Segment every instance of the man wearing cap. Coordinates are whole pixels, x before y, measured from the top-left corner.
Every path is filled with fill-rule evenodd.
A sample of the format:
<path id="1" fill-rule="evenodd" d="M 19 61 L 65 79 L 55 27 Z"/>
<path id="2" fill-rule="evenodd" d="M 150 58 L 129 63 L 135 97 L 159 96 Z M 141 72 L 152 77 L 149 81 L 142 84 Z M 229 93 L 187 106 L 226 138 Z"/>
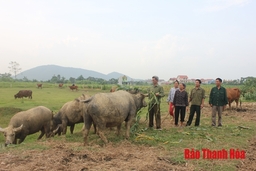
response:
<path id="1" fill-rule="evenodd" d="M 197 79 L 195 81 L 195 88 L 192 89 L 190 95 L 189 102 L 191 102 L 190 111 L 189 119 L 186 125 L 186 126 L 190 126 L 192 122 L 195 113 L 196 111 L 196 117 L 195 126 L 199 126 L 200 122 L 200 118 L 201 110 L 204 106 L 205 92 L 205 90 L 204 89 L 200 87 L 201 83 L 201 80 Z"/>
<path id="2" fill-rule="evenodd" d="M 160 106 L 161 98 L 164 97 L 164 92 L 163 87 L 158 84 L 159 78 L 157 76 L 153 76 L 152 79 L 152 81 L 153 85 L 149 88 L 148 93 L 150 102 L 149 103 L 149 127 L 152 128 L 153 128 L 154 124 L 153 119 L 154 121 L 154 116 L 155 118 L 156 124 L 156 128 L 157 130 L 161 130 L 161 123 Z"/>
<path id="3" fill-rule="evenodd" d="M 225 88 L 221 86 L 222 82 L 222 80 L 221 78 L 217 78 L 215 82 L 216 84 L 216 86 L 212 88 L 210 94 L 209 103 L 212 108 L 212 126 L 216 126 L 216 114 L 218 111 L 218 126 L 222 126 L 222 112 L 225 108 L 228 103 L 227 95 L 226 90 Z"/>

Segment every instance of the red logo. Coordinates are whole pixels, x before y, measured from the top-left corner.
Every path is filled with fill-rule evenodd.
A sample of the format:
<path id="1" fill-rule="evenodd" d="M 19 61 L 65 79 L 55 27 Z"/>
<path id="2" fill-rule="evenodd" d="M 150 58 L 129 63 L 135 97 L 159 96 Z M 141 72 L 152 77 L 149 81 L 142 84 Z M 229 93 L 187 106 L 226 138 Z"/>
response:
<path id="1" fill-rule="evenodd" d="M 184 149 L 184 158 L 187 159 L 201 159 L 199 158 L 206 159 L 245 159 L 246 155 L 246 152 L 243 150 L 236 149 L 224 150 L 226 149 L 218 150 L 212 150 L 205 148 L 200 151 L 201 150 L 188 149 Z"/>

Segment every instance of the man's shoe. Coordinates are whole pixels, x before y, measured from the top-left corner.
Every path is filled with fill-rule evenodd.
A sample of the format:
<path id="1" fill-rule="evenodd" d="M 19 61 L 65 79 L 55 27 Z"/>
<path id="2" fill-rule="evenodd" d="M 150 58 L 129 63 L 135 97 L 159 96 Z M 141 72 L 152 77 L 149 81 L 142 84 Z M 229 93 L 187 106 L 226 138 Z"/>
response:
<path id="1" fill-rule="evenodd" d="M 219 124 L 218 127 L 222 127 L 222 124 Z"/>
<path id="2" fill-rule="evenodd" d="M 155 130 L 162 131 L 162 129 L 160 128 L 158 128 Z"/>

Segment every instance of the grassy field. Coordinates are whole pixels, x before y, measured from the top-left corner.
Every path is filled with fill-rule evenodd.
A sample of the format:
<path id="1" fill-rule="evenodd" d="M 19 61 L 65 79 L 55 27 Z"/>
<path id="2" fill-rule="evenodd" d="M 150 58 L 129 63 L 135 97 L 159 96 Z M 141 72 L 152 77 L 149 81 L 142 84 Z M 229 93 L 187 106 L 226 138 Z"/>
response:
<path id="1" fill-rule="evenodd" d="M 248 147 L 248 140 L 253 138 L 256 135 L 255 130 L 256 128 L 255 121 L 244 115 L 255 115 L 255 112 L 246 112 L 242 114 L 235 111 L 225 111 L 223 118 L 223 127 L 219 128 L 211 127 L 210 107 L 207 106 L 207 100 L 206 102 L 206 106 L 202 111 L 201 126 L 197 128 L 193 126 L 182 128 L 174 128 L 168 112 L 168 104 L 165 102 L 166 96 L 161 103 L 162 123 L 163 127 L 163 131 L 147 130 L 147 122 L 145 117 L 147 112 L 147 108 L 142 109 L 139 131 L 130 137 L 129 142 L 137 146 L 156 147 L 159 151 L 159 155 L 164 155 L 171 164 L 183 167 L 187 165 L 193 166 L 191 170 L 206 170 L 207 167 L 210 170 L 237 170 L 237 165 L 241 164 L 239 160 L 207 160 L 203 159 L 195 160 L 184 160 L 184 149 L 190 149 L 201 150 L 204 148 L 215 150 L 219 150 L 224 149 L 228 150 L 232 148 L 237 149 L 246 150 Z M 26 110 L 36 106 L 45 106 L 49 108 L 56 114 L 63 104 L 74 99 L 84 93 L 91 95 L 101 92 L 109 92 L 109 90 L 91 89 L 85 89 L 81 88 L 77 91 L 72 92 L 67 88 L 60 89 L 55 85 L 49 84 L 44 86 L 43 89 L 36 89 L 35 84 L 29 83 L 21 85 L 16 83 L 11 85 L 6 83 L 4 85 L 0 83 L 0 111 L 0 126 L 3 128 L 7 126 L 10 119 L 14 114 L 21 110 Z M 17 152 L 17 151 L 32 150 L 42 151 L 51 148 L 50 146 L 40 144 L 35 141 L 39 135 L 39 133 L 27 137 L 23 143 L 17 146 L 12 146 L 7 148 L 3 147 L 4 140 L 4 136 L 0 136 L 0 153 Z M 73 136 L 68 132 L 66 136 L 55 137 L 50 140 L 55 142 L 76 143 L 81 143 L 77 146 L 72 146 L 73 149 L 78 150 L 88 148 L 93 151 L 98 151 L 98 148 L 90 147 L 83 147 L 82 144 L 83 140 L 81 130 L 83 124 L 77 124 Z M 29 89 L 33 91 L 33 99 L 14 99 L 13 95 L 21 89 Z M 124 136 L 118 137 L 114 134 L 114 131 L 107 130 L 107 138 L 116 146 L 124 141 Z M 96 144 L 102 147 L 103 143 L 96 135 L 91 133 L 89 136 L 89 142 L 92 144 Z M 206 93 L 208 96 L 211 86 L 207 85 L 202 85 L 206 89 Z M 169 86 L 164 86 L 165 92 L 167 94 L 170 88 Z M 238 126 L 245 126 L 251 129 L 246 129 L 238 128 Z M 188 86 L 186 91 L 190 91 L 193 86 Z M 124 134 L 124 128 L 122 128 L 123 132 Z"/>

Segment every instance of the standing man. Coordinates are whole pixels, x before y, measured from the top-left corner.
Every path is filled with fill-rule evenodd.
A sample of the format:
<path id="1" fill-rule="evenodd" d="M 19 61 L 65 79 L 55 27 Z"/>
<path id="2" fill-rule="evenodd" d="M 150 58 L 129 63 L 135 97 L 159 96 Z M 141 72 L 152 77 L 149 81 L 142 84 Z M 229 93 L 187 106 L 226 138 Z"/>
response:
<path id="1" fill-rule="evenodd" d="M 211 90 L 210 94 L 209 103 L 212 108 L 212 126 L 216 126 L 216 112 L 218 112 L 218 126 L 222 126 L 222 121 L 221 123 L 222 116 L 222 112 L 225 108 L 228 103 L 227 95 L 226 90 L 225 88 L 221 86 L 222 82 L 222 80 L 221 78 L 217 78 L 216 81 L 216 87 L 213 87 Z"/>
<path id="2" fill-rule="evenodd" d="M 174 87 L 171 88 L 167 99 L 167 102 L 169 106 L 169 113 L 173 118 L 174 121 L 174 108 L 173 101 L 176 90 L 180 89 L 178 88 L 179 86 L 179 82 L 177 79 L 174 83 Z"/>
<path id="3" fill-rule="evenodd" d="M 196 117 L 195 126 L 199 126 L 200 122 L 200 118 L 201 110 L 204 106 L 205 92 L 205 90 L 204 89 L 200 87 L 201 83 L 201 80 L 197 79 L 195 81 L 195 88 L 194 88 L 191 90 L 189 102 L 191 102 L 190 112 L 189 119 L 186 125 L 186 126 L 190 126 L 192 122 L 195 113 L 196 111 Z"/>
<path id="4" fill-rule="evenodd" d="M 153 76 L 152 79 L 152 83 L 153 83 L 152 87 L 149 88 L 149 101 L 150 99 L 149 106 L 149 126 L 151 129 L 154 125 L 153 121 L 155 116 L 156 125 L 156 129 L 159 130 L 161 130 L 161 123 L 160 106 L 161 98 L 164 97 L 164 92 L 163 87 L 158 84 L 159 78 L 157 76 Z"/>

